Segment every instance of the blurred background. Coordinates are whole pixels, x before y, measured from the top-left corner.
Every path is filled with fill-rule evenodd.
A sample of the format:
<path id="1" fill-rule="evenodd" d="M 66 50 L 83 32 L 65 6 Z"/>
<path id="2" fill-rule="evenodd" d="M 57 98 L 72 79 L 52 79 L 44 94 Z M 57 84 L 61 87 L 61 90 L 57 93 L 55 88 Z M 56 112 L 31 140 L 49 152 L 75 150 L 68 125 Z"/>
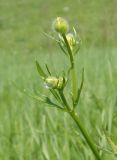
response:
<path id="1" fill-rule="evenodd" d="M 117 29 L 116 28 L 117 16 L 116 12 L 117 8 L 117 4 L 116 0 L 108 1 L 110 0 L 93 0 L 89 1 L 85 0 L 74 0 L 72 3 L 70 0 L 60 1 L 62 0 L 56 1 L 52 0 L 48 1 L 36 0 L 35 1 L 31 0 L 22 0 L 20 1 L 10 0 L 10 2 L 6 0 L 1 0 L 0 5 L 0 32 L 1 36 L 0 41 L 0 48 L 5 48 L 9 49 L 13 48 L 16 49 L 17 47 L 21 49 L 38 49 L 48 42 L 48 40 L 43 40 L 42 31 L 49 32 L 51 31 L 51 24 L 54 19 L 58 16 L 62 16 L 66 18 L 72 26 L 74 26 L 79 29 L 80 34 L 82 38 L 83 45 L 94 46 L 116 46 Z"/>
<path id="2" fill-rule="evenodd" d="M 107 126 L 109 135 L 113 135 L 113 139 L 117 141 L 115 137 L 117 131 L 116 131 L 115 127 L 117 124 L 116 114 L 115 110 L 117 93 L 116 94 L 117 84 L 117 4 L 117 0 L 111 0 L 46 0 L 0 0 L 0 159 L 5 160 L 32 160 L 30 159 L 39 160 L 77 160 L 79 155 L 79 160 L 94 160 L 94 158 L 88 147 L 84 143 L 82 139 L 78 140 L 79 135 L 74 132 L 71 132 L 71 127 L 74 131 L 74 125 L 67 115 L 63 113 L 58 113 L 58 111 L 46 108 L 45 106 L 29 98 L 20 92 L 19 89 L 23 91 L 25 88 L 28 92 L 39 94 L 39 92 L 49 94 L 44 88 L 36 70 L 35 63 L 35 58 L 40 61 L 43 67 L 44 63 L 48 63 L 53 73 L 61 71 L 66 67 L 67 61 L 55 42 L 44 35 L 43 32 L 49 34 L 53 34 L 52 27 L 52 23 L 55 18 L 59 16 L 66 18 L 70 25 L 70 32 L 74 26 L 79 33 L 82 40 L 82 45 L 78 60 L 78 69 L 80 72 L 82 67 L 85 67 L 85 85 L 83 95 L 82 94 L 79 110 L 83 122 L 87 129 L 90 129 L 90 133 L 94 138 L 96 142 L 108 146 L 102 137 L 103 141 L 98 141 L 96 136 L 97 132 L 95 128 L 97 127 L 99 131 L 102 126 Z M 103 159 L 108 160 L 115 160 L 115 156 L 107 154 L 103 156 Z M 87 109 L 86 103 L 91 107 Z M 113 151 L 110 145 L 109 149 Z"/>

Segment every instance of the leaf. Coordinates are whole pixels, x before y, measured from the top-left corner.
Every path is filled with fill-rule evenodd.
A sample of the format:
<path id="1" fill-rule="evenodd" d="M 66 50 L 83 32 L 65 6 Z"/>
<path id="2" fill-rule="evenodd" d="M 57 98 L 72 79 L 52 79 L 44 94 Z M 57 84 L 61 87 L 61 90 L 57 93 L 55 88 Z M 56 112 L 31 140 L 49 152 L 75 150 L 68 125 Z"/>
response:
<path id="1" fill-rule="evenodd" d="M 73 31 L 76 38 L 77 36 L 77 32 L 75 28 L 73 26 Z"/>
<path id="2" fill-rule="evenodd" d="M 26 95 L 27 96 L 39 101 L 40 102 L 45 103 L 51 106 L 52 107 L 56 107 L 57 109 L 61 109 L 65 111 L 66 111 L 65 108 L 62 107 L 58 105 L 53 102 L 47 97 L 44 95 L 43 96 L 43 97 L 38 96 L 31 93 L 29 93 L 29 91 L 24 90 L 26 89 L 23 90 L 16 85 L 15 82 L 12 82 L 12 83 L 21 93 Z M 50 93 L 54 93 L 55 93 L 53 89 L 53 92 Z M 57 94 L 56 92 L 56 96 L 60 97 L 57 95 Z M 53 95 L 54 95 L 55 94 L 53 94 Z"/>
<path id="3" fill-rule="evenodd" d="M 78 46 L 78 48 L 74 51 L 74 55 L 75 55 L 79 52 L 80 48 L 80 46 Z"/>
<path id="4" fill-rule="evenodd" d="M 38 62 L 36 60 L 36 65 L 38 72 L 42 79 L 45 79 L 47 76 L 43 70 Z"/>
<path id="5" fill-rule="evenodd" d="M 37 100 L 41 102 L 45 102 L 45 100 L 40 97 L 36 95 L 31 94 L 33 93 L 26 92 L 26 90 L 24 90 L 23 93 L 32 98 Z"/>
<path id="6" fill-rule="evenodd" d="M 24 90 L 23 93 L 24 93 L 28 96 L 34 99 L 39 101 L 40 102 L 45 103 L 53 107 L 55 107 L 59 109 L 65 109 L 60 106 L 51 101 L 49 98 L 44 95 L 43 94 L 43 98 L 40 97 L 36 95 L 31 94 L 26 92 L 26 90 Z"/>
<path id="7" fill-rule="evenodd" d="M 49 104 L 50 105 L 55 106 L 60 109 L 64 109 L 63 108 L 53 102 L 47 97 L 45 97 L 45 103 Z"/>
<path id="8" fill-rule="evenodd" d="M 74 103 L 74 107 L 75 106 L 78 104 L 80 97 L 83 86 L 84 82 L 84 69 L 83 67 L 82 74 L 82 82 L 81 80 L 80 88 L 78 90 L 76 99 Z"/>
<path id="9" fill-rule="evenodd" d="M 61 99 L 58 94 L 57 91 L 56 91 L 52 89 L 50 89 L 50 91 L 58 102 L 61 103 Z"/>
<path id="10" fill-rule="evenodd" d="M 51 77 L 51 73 L 48 66 L 46 65 L 48 64 L 45 64 L 47 72 L 48 72 Z"/>
<path id="11" fill-rule="evenodd" d="M 63 52 L 63 54 L 64 52 L 66 56 L 67 54 L 67 53 L 59 41 L 58 44 Z"/>
<path id="12" fill-rule="evenodd" d="M 49 38 L 56 41 L 57 42 L 58 42 L 60 41 L 56 39 L 52 36 L 51 35 L 44 32 L 43 33 L 44 35 Z"/>

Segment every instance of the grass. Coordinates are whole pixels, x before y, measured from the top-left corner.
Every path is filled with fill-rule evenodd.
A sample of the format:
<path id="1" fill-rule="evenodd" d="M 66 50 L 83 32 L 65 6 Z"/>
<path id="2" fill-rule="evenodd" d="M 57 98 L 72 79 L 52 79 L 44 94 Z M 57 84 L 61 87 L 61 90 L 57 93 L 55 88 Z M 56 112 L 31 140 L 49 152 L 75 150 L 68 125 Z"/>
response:
<path id="1" fill-rule="evenodd" d="M 116 4 L 116 0 L 105 0 L 101 1 L 101 0 L 90 1 L 84 0 L 82 1 L 78 0 L 73 3 L 69 0 L 65 2 L 50 0 L 45 3 L 41 0 L 37 1 L 29 0 L 25 0 L 17 1 L 13 0 L 7 1 L 1 0 L 0 7 L 0 16 L 1 14 L 0 23 L 0 36 L 1 34 L 0 43 L 0 48 L 6 48 L 11 50 L 11 48 L 18 49 L 18 50 L 25 49 L 34 50 L 32 49 L 38 50 L 42 47 L 52 47 L 51 43 L 44 39 L 42 35 L 42 31 L 50 32 L 51 28 L 51 24 L 53 20 L 56 16 L 62 16 L 66 18 L 72 24 L 77 28 L 78 26 L 84 45 L 92 46 L 108 46 L 106 45 L 112 46 L 116 46 L 116 24 L 117 20 L 116 9 L 117 11 Z M 47 9 L 47 14 L 44 13 L 45 9 Z M 106 8 L 105 6 L 106 3 Z"/>
<path id="2" fill-rule="evenodd" d="M 12 57 L 1 54 L 4 59 L 6 63 L 5 65 L 3 60 L 0 64 L 4 65 L 5 74 L 1 79 L 2 83 L 0 91 L 1 91 L 0 98 L 1 103 L 0 114 L 0 133 L 1 137 L 0 140 L 1 144 L 0 151 L 0 155 L 2 159 L 9 159 L 10 156 L 12 160 L 13 159 L 43 159 L 46 157 L 45 159 L 77 159 L 77 155 L 82 159 L 88 159 L 88 156 L 93 159 L 92 154 L 77 130 L 76 126 L 74 124 L 68 116 L 59 111 L 54 110 L 50 109 L 34 100 L 30 99 L 26 96 L 20 93 L 11 82 L 11 80 L 15 81 L 18 87 L 29 90 L 31 92 L 37 92 L 35 93 L 43 92 L 43 84 L 41 83 L 35 68 L 33 58 L 37 57 L 38 59 L 43 58 L 43 55 L 38 55 L 38 53 L 34 53 L 36 54 L 24 55 L 17 54 Z M 109 51 L 104 53 L 105 50 L 90 49 L 89 51 L 83 49 L 79 57 L 79 71 L 84 65 L 85 69 L 85 84 L 79 107 L 78 112 L 82 121 L 92 137 L 95 141 L 94 143 L 102 145 L 107 146 L 104 134 L 103 127 L 107 133 L 113 140 L 116 144 L 116 136 L 117 132 L 116 127 L 116 62 L 116 50 Z M 45 57 L 44 61 L 47 62 L 50 58 L 52 56 L 52 62 L 54 59 L 54 67 L 61 66 L 61 71 L 64 66 L 60 59 L 54 58 L 62 56 L 59 53 L 55 55 L 51 55 L 45 52 Z M 113 160 L 117 158 L 111 155 L 112 154 L 107 154 L 106 158 Z M 54 71 L 53 64 L 50 61 L 50 66 Z M 101 138 L 97 138 L 96 134 L 97 135 Z M 16 59 L 18 60 L 16 65 Z M 3 153 L 7 152 L 7 154 Z"/>
<path id="3" fill-rule="evenodd" d="M 116 130 L 117 122 L 117 95 L 116 91 L 117 81 L 117 66 L 116 61 L 117 57 L 116 53 L 117 51 L 115 38 L 116 36 L 116 17 L 115 13 L 116 9 L 116 0 L 92 1 L 77 1 L 71 4 L 71 1 L 65 2 L 51 0 L 46 3 L 42 1 L 23 0 L 19 2 L 12 0 L 10 2 L 1 0 L 0 5 L 0 57 L 1 55 L 0 62 L 0 159 L 7 160 L 32 160 L 30 159 L 39 160 L 72 160 L 89 160 L 87 159 L 95 160 L 88 146 L 75 125 L 68 115 L 58 111 L 48 108 L 44 105 L 22 94 L 12 83 L 13 80 L 19 88 L 28 90 L 31 92 L 39 94 L 39 92 L 45 93 L 47 90 L 43 88 L 43 85 L 38 76 L 34 62 L 35 58 L 39 60 L 44 67 L 44 62 L 48 64 L 55 74 L 55 69 L 62 71 L 63 67 L 66 67 L 67 62 L 61 54 L 59 49 L 55 49 L 55 43 L 50 41 L 42 35 L 42 31 L 50 32 L 51 21 L 58 15 L 67 17 L 70 22 L 76 26 L 79 20 L 80 34 L 83 40 L 82 48 L 79 55 L 78 62 L 79 72 L 84 65 L 85 71 L 85 83 L 78 110 L 78 113 L 83 123 L 93 140 L 95 144 L 100 145 L 103 149 L 107 149 L 110 151 L 100 151 L 104 160 L 115 160 L 116 156 L 113 155 L 117 152 L 117 128 Z M 48 14 L 43 13 L 48 6 Z"/>

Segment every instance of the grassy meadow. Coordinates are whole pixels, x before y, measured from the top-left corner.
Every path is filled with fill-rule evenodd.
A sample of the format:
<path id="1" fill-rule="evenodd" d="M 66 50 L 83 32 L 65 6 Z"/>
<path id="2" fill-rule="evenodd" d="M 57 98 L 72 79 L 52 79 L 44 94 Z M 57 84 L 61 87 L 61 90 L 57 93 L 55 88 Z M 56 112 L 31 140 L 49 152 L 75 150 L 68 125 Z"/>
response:
<path id="1" fill-rule="evenodd" d="M 35 64 L 35 59 L 37 59 L 44 68 L 44 63 L 47 63 L 53 72 L 53 74 L 62 72 L 62 71 L 69 63 L 55 42 L 44 35 L 43 32 L 53 34 L 51 26 L 53 19 L 59 16 L 65 17 L 71 25 L 75 26 L 79 31 L 82 41 L 82 45 L 77 60 L 79 82 L 81 79 L 81 69 L 85 67 L 85 79 L 84 86 L 80 101 L 78 108 L 78 114 L 83 124 L 91 137 L 93 142 L 100 150 L 100 154 L 103 160 L 117 160 L 117 26 L 117 16 L 116 12 L 117 8 L 117 4 L 116 0 L 76 0 L 72 1 L 52 0 L 48 1 L 36 0 L 23 0 L 19 1 L 15 0 L 0 0 L 0 160 L 93 160 L 95 159 L 90 149 L 81 134 L 72 120 L 67 114 L 51 108 L 30 98 L 21 92 L 25 89 L 28 92 L 36 94 L 50 94 L 45 88 L 37 72 Z"/>

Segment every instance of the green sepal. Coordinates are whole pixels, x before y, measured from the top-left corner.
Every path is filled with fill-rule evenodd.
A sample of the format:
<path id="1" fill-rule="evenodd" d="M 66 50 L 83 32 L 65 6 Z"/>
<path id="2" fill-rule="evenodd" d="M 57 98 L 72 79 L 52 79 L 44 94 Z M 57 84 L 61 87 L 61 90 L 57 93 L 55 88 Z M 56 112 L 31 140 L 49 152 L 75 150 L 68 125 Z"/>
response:
<path id="1" fill-rule="evenodd" d="M 36 61 L 36 65 L 38 72 L 42 79 L 45 79 L 47 76 L 43 70 L 38 62 L 39 61 Z"/>

